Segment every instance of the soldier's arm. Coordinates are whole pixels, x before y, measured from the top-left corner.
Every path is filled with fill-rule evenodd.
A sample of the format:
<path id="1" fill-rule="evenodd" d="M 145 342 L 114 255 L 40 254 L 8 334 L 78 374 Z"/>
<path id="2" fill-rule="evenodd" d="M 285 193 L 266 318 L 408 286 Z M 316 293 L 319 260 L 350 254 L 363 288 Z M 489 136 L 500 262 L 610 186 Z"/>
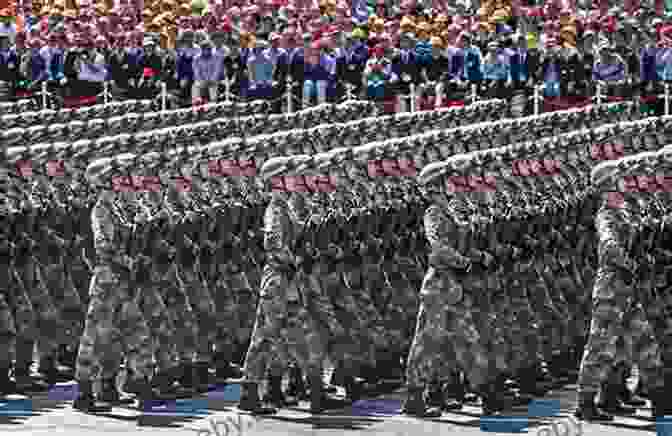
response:
<path id="1" fill-rule="evenodd" d="M 270 204 L 266 210 L 264 218 L 264 249 L 269 256 L 268 261 L 278 267 L 286 267 L 294 264 L 294 256 L 289 247 L 286 240 L 287 238 L 284 227 L 287 221 L 285 213 L 282 207 L 278 205 Z"/>
<path id="2" fill-rule="evenodd" d="M 95 250 L 97 257 L 104 261 L 125 263 L 119 250 L 119 248 L 115 243 L 115 226 L 113 214 L 108 204 L 104 203 L 100 203 L 95 206 L 92 212 L 92 228 Z"/>
<path id="3" fill-rule="evenodd" d="M 430 206 L 425 215 L 424 221 L 425 235 L 431 247 L 431 251 L 429 257 L 429 264 L 437 269 L 445 269 L 446 267 L 459 268 L 465 268 L 470 264 L 470 260 L 457 251 L 453 246 L 449 245 L 450 241 L 450 237 L 447 231 L 449 224 L 447 219 L 438 206 Z"/>
<path id="4" fill-rule="evenodd" d="M 618 216 L 614 210 L 605 210 L 598 212 L 596 219 L 596 228 L 599 236 L 598 251 L 599 259 L 604 259 L 626 268 L 630 268 L 624 244 L 623 235 L 618 231 L 619 223 L 622 218 Z"/>

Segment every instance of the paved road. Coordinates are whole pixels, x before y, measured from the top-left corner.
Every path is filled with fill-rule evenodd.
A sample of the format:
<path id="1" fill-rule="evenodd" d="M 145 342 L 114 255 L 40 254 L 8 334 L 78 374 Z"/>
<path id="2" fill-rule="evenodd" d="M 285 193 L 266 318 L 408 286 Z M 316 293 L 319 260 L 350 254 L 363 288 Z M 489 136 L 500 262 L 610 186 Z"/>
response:
<path id="1" fill-rule="evenodd" d="M 199 418 L 172 416 L 145 416 L 142 423 L 138 423 L 138 413 L 128 409 L 118 408 L 108 415 L 92 416 L 73 411 L 70 402 L 42 396 L 32 400 L 30 416 L 20 417 L 0 417 L 0 436 L 57 435 L 77 436 L 84 435 L 103 435 L 112 436 L 134 434 L 153 435 L 229 436 L 244 435 L 255 436 L 329 436 L 333 435 L 360 436 L 405 436 L 448 435 L 473 436 L 483 434 L 480 427 L 480 408 L 468 406 L 459 413 L 444 414 L 442 418 L 434 420 L 422 420 L 399 416 L 398 411 L 404 394 L 400 391 L 362 402 L 351 408 L 331 412 L 318 417 L 312 417 L 307 411 L 308 403 L 302 403 L 299 407 L 289 410 L 282 410 L 278 415 L 256 419 L 248 415 L 236 412 L 229 387 L 226 391 L 220 390 L 199 399 L 206 402 L 208 414 Z M 635 418 L 619 418 L 616 423 L 608 425 L 583 424 L 583 436 L 611 435 L 617 436 L 636 435 L 650 435 L 656 432 L 656 425 L 646 418 L 650 411 L 642 409 Z M 554 402 L 560 405 L 559 416 L 551 418 L 529 418 L 527 434 L 542 436 L 556 436 L 550 425 L 554 422 L 567 422 L 571 410 L 574 406 L 574 395 L 571 385 L 553 392 L 543 399 L 545 403 Z M 524 422 L 527 412 L 526 408 L 519 408 L 510 414 L 520 422 Z M 487 432 L 491 435 L 513 434 L 510 430 Z M 564 427 L 560 423 L 558 436 L 573 436 L 564 432 Z"/>

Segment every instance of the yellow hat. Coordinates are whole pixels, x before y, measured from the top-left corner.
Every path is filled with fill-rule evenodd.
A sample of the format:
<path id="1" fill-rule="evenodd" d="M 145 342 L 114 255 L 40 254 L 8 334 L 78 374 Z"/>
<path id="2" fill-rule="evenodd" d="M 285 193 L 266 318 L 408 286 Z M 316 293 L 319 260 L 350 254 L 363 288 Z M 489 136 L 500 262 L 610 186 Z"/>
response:
<path id="1" fill-rule="evenodd" d="M 443 41 L 440 37 L 434 36 L 430 39 L 430 45 L 431 43 L 432 47 L 437 47 L 442 48 L 443 46 Z"/>
<path id="2" fill-rule="evenodd" d="M 527 43 L 528 49 L 534 49 L 538 48 L 538 38 L 536 34 L 531 32 L 528 32 L 526 36 Z"/>

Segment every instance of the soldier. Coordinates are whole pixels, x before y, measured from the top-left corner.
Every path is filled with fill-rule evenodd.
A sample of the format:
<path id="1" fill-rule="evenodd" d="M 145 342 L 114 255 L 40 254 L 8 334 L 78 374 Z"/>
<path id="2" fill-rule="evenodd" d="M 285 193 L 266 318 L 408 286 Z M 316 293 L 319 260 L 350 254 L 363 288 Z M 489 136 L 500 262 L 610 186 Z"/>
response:
<path id="1" fill-rule="evenodd" d="M 14 272 L 14 268 L 12 260 L 15 256 L 13 239 L 11 233 L 12 221 L 18 211 L 13 208 L 10 198 L 10 192 L 11 182 L 6 179 L 8 175 L 3 174 L 3 187 L 1 212 L 2 216 L 2 230 L 0 242 L 0 265 L 2 277 L 2 289 L 0 293 L 0 339 L 6 351 L 3 355 L 0 364 L 0 395 L 14 394 L 16 386 L 10 380 L 10 373 L 15 350 L 17 330 L 14 314 L 15 310 L 19 309 L 18 302 L 18 292 L 23 289 L 12 286 Z"/>
<path id="2" fill-rule="evenodd" d="M 116 358 L 118 362 L 125 353 L 134 378 L 131 392 L 139 395 L 141 411 L 145 406 L 144 402 L 152 399 L 150 380 L 152 372 L 152 348 L 150 332 L 142 313 L 135 302 L 130 281 L 134 260 L 130 256 L 127 248 L 132 230 L 133 204 L 136 194 L 129 192 L 115 192 L 109 181 L 115 160 L 108 158 L 94 162 L 87 170 L 87 177 L 91 183 L 102 188 L 98 200 L 92 212 L 92 226 L 97 258 L 91 285 L 91 296 L 77 361 L 76 379 L 79 383 L 79 394 L 74 403 L 75 408 L 85 412 L 108 411 L 112 408 L 107 404 L 95 400 L 92 388 L 93 366 L 96 362 L 103 362 Z"/>
<path id="3" fill-rule="evenodd" d="M 306 268 L 311 260 L 306 251 L 310 244 L 294 245 L 300 242 L 295 236 L 309 236 L 302 227 L 310 225 L 304 203 L 301 193 L 288 194 L 276 191 L 266 212 L 265 221 L 265 249 L 268 256 L 262 279 L 260 298 L 255 325 L 243 369 L 245 377 L 239 408 L 258 414 L 274 413 L 275 409 L 263 407 L 259 399 L 258 384 L 263 377 L 273 351 L 278 351 L 285 360 L 290 354 L 295 357 L 308 375 L 311 386 L 311 413 L 320 413 L 324 408 L 321 376 L 323 360 L 326 356 L 326 337 L 320 321 L 333 323 L 335 319 L 323 319 L 325 305 L 319 289 L 315 289 L 299 272 L 300 267 Z M 269 167 L 268 171 L 264 169 L 264 176 L 272 177 L 283 171 L 283 167 Z M 337 325 L 327 325 L 332 333 L 338 333 Z M 302 249 L 303 259 L 297 256 L 295 249 Z"/>
<path id="4" fill-rule="evenodd" d="M 578 389 L 579 403 L 576 416 L 582 419 L 597 421 L 613 420 L 613 416 L 603 413 L 594 402 L 595 395 L 599 389 L 607 368 L 606 365 L 613 361 L 615 344 L 618 334 L 620 315 L 625 308 L 626 300 L 631 297 L 634 262 L 630 257 L 627 247 L 632 231 L 628 224 L 634 216 L 627 208 L 609 208 L 604 198 L 595 218 L 599 237 L 598 255 L 599 265 L 593 292 L 593 313 L 588 340 L 580 368 Z M 592 177 L 596 186 L 613 170 L 607 165 L 599 165 L 593 172 Z"/>
<path id="5" fill-rule="evenodd" d="M 450 240 L 465 243 L 470 236 L 461 220 L 465 215 L 464 202 L 446 195 L 441 168 L 425 168 L 421 174 L 421 182 L 433 203 L 426 211 L 424 224 L 426 237 L 431 247 L 429 266 L 420 294 L 420 309 L 418 315 L 414 340 L 408 357 L 406 378 L 409 389 L 409 396 L 403 408 L 404 413 L 422 417 L 435 417 L 441 415 L 440 411 L 426 406 L 423 396 L 423 389 L 429 374 L 436 373 L 437 360 L 443 356 L 445 364 L 455 363 L 468 374 L 469 381 L 484 395 L 484 413 L 488 414 L 500 408 L 494 391 L 488 387 L 490 375 L 489 370 L 489 360 L 471 306 L 478 303 L 473 299 L 477 292 L 471 290 L 469 281 L 465 279 L 472 265 L 471 259 L 450 244 Z"/>

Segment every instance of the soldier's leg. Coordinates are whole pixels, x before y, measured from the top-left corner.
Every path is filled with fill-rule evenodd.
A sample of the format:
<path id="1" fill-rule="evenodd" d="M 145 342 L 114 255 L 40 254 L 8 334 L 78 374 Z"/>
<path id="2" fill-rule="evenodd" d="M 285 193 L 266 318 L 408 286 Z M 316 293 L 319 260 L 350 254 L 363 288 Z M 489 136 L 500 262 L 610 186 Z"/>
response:
<path id="1" fill-rule="evenodd" d="M 107 368 L 119 366 L 122 353 L 121 344 L 113 339 L 115 335 L 115 313 L 118 308 L 119 301 L 116 295 L 119 279 L 108 267 L 97 267 L 92 277 L 90 295 L 84 330 L 78 352 L 75 377 L 79 384 L 79 395 L 74 404 L 74 408 L 87 412 L 106 411 L 112 409 L 109 404 L 95 402 L 93 392 L 93 379 L 96 374 L 96 366 L 104 361 Z"/>
<path id="2" fill-rule="evenodd" d="M 40 391 L 48 388 L 48 384 L 30 377 L 30 370 L 35 353 L 35 341 L 37 337 L 43 356 L 55 356 L 57 349 L 57 343 L 56 336 L 58 332 L 57 312 L 46 289 L 41 281 L 32 260 L 14 270 L 13 285 L 17 291 L 20 313 L 15 314 L 15 320 L 26 327 L 31 323 L 33 328 L 25 331 L 21 327 L 17 333 L 16 350 L 16 357 L 14 374 L 18 389 L 23 392 Z M 27 318 L 32 318 L 31 322 Z"/>
<path id="3" fill-rule="evenodd" d="M 255 292 L 247 273 L 240 265 L 230 264 L 227 276 L 227 288 L 230 292 L 227 301 L 222 301 L 221 305 L 231 313 L 227 317 L 230 321 L 227 330 L 220 335 L 222 339 L 219 343 L 218 350 L 219 354 L 216 364 L 218 378 L 222 379 L 233 378 L 239 378 L 243 375 L 237 365 L 241 364 L 251 336 L 256 310 Z"/>
<path id="4" fill-rule="evenodd" d="M 601 414 L 594 404 L 595 394 L 599 391 L 601 383 L 606 377 L 609 367 L 613 364 L 617 349 L 616 345 L 621 331 L 621 318 L 626 306 L 627 299 L 632 292 L 631 287 L 624 282 L 621 271 L 611 270 L 603 267 L 598 273 L 595 281 L 592 316 L 590 331 L 580 368 L 578 386 L 580 404 L 576 416 L 586 419 L 609 419 L 608 415 Z"/>
<path id="5" fill-rule="evenodd" d="M 424 397 L 424 388 L 437 371 L 441 359 L 446 357 L 446 352 L 452 349 L 448 341 L 449 335 L 447 318 L 448 314 L 440 296 L 424 295 L 420 297 L 420 306 L 416 322 L 416 328 L 406 364 L 406 381 L 409 391 L 409 395 L 404 407 L 404 413 L 425 417 L 440 416 L 441 411 L 437 409 L 427 408 Z M 446 362 L 455 362 L 456 356 L 447 356 Z"/>
<path id="6" fill-rule="evenodd" d="M 243 366 L 244 381 L 239 408 L 257 413 L 274 413 L 275 409 L 262 408 L 258 388 L 263 379 L 271 357 L 271 353 L 278 352 L 278 342 L 284 341 L 285 331 L 284 325 L 286 317 L 286 305 L 280 297 L 289 284 L 284 274 L 267 269 L 263 274 L 261 286 L 262 292 L 257 309 L 255 323 Z"/>
<path id="7" fill-rule="evenodd" d="M 64 265 L 52 264 L 43 267 L 46 286 L 58 312 L 60 324 L 58 330 L 62 333 L 58 337 L 59 352 L 62 347 L 68 347 L 72 348 L 75 341 L 79 341 L 83 327 L 83 316 L 80 297 L 74 286 Z M 57 366 L 57 355 L 49 350 L 40 356 L 39 370 L 51 384 L 63 378 L 70 379 L 72 374 L 59 373 Z"/>
<path id="8" fill-rule="evenodd" d="M 144 408 L 143 402 L 150 401 L 155 397 L 151 389 L 150 381 L 153 374 L 153 348 L 149 328 L 145 319 L 135 300 L 127 294 L 120 297 L 120 308 L 116 314 L 115 321 L 119 327 L 118 331 L 122 342 L 128 366 L 131 370 L 130 374 L 135 378 L 130 383 L 136 388 L 131 391 L 138 395 L 140 400 L 140 407 Z"/>
<path id="9" fill-rule="evenodd" d="M 17 332 L 13 314 L 5 295 L 6 290 L 0 293 L 0 349 L 5 350 L 0 357 L 0 395 L 6 395 L 14 392 L 15 387 L 11 385 L 10 376 L 10 371 L 15 352 L 16 334 Z"/>
<path id="10" fill-rule="evenodd" d="M 183 268 L 181 271 L 181 277 L 188 296 L 194 310 L 198 332 L 196 355 L 195 372 L 196 377 L 195 384 L 197 389 L 201 391 L 207 391 L 207 388 L 209 379 L 208 370 L 213 359 L 212 347 L 215 339 L 215 303 L 207 287 L 202 281 L 197 271 L 192 269 L 187 270 Z"/>
<path id="11" fill-rule="evenodd" d="M 671 294 L 667 285 L 667 279 L 664 287 L 660 286 L 658 290 L 659 297 L 643 304 L 646 310 L 647 318 L 654 333 L 655 340 L 659 348 L 660 357 L 661 361 L 662 373 L 656 376 L 649 376 L 646 382 L 653 408 L 652 414 L 655 418 L 672 415 L 672 407 L 669 400 L 672 389 L 672 331 L 670 319 L 670 314 L 672 313 Z"/>
<path id="12" fill-rule="evenodd" d="M 647 374 L 647 378 L 657 370 L 658 347 L 653 339 L 653 335 L 641 305 L 635 302 L 626 311 L 623 318 L 622 338 L 617 344 L 618 348 L 614 362 L 607 378 L 604 382 L 600 394 L 600 399 L 598 406 L 609 413 L 616 414 L 634 413 L 634 409 L 624 402 L 632 399 L 626 384 L 631 363 L 641 361 L 646 358 L 652 358 L 647 362 L 642 363 L 644 370 Z"/>
<path id="13" fill-rule="evenodd" d="M 311 413 L 317 414 L 333 406 L 327 400 L 323 382 L 323 363 L 327 356 L 326 349 L 328 334 L 318 321 L 320 314 L 310 311 L 297 302 L 287 304 L 287 340 L 289 353 L 294 356 L 307 375 L 310 387 Z M 338 406 L 343 405 L 339 402 Z"/>

